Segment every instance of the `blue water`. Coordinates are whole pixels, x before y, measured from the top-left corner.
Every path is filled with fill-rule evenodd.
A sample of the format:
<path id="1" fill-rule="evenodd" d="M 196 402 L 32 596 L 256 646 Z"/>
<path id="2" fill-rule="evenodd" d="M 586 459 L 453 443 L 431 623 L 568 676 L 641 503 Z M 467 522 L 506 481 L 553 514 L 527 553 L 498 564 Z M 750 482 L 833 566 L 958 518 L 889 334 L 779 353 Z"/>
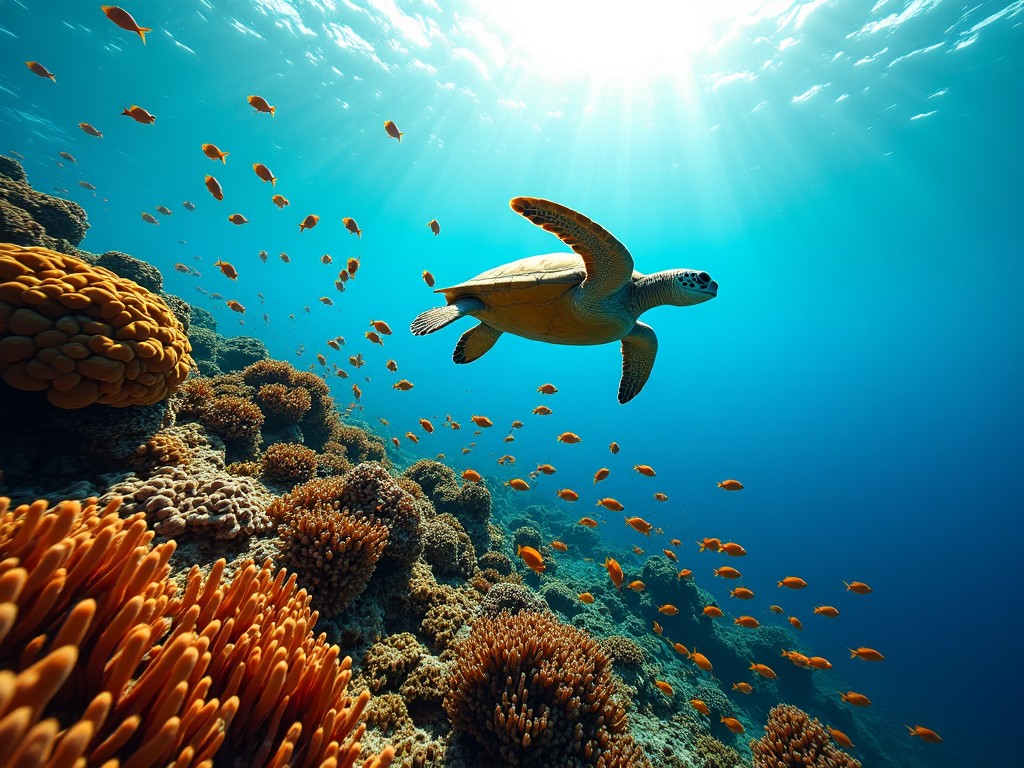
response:
<path id="1" fill-rule="evenodd" d="M 215 313 L 222 334 L 258 334 L 274 354 L 305 368 L 319 351 L 338 364 L 360 351 L 369 362 L 348 380 L 331 379 L 339 403 L 350 402 L 353 381 L 363 387 L 361 419 L 390 421 L 386 436 L 420 433 L 417 447 L 402 437 L 407 456 L 445 453 L 451 463 L 508 478 L 550 461 L 559 473 L 538 482 L 525 503 L 554 502 L 554 488 L 575 487 L 583 496 L 571 513 L 589 514 L 598 490 L 685 540 L 717 535 L 745 545 L 744 583 L 805 618 L 804 642 L 835 662 L 837 676 L 871 697 L 901 739 L 904 721 L 942 733 L 943 745 L 916 744 L 928 766 L 1009 765 L 1020 759 L 1012 738 L 1020 710 L 1018 562 L 1024 539 L 1019 513 L 1024 339 L 1022 178 L 1024 3 L 940 1 L 814 2 L 650 3 L 641 16 L 619 3 L 493 3 L 378 0 L 371 2 L 145 2 L 126 7 L 151 31 L 146 44 L 106 20 L 95 2 L 0 2 L 0 150 L 21 152 L 32 184 L 45 192 L 64 187 L 90 214 L 86 250 L 125 250 L 162 268 L 168 289 Z M 507 207 L 516 194 L 552 198 L 600 222 L 629 247 L 641 272 L 686 266 L 708 271 L 721 286 L 717 299 L 693 308 L 657 308 L 643 317 L 660 336 L 659 360 L 643 393 L 625 407 L 614 401 L 620 365 L 617 347 L 552 347 L 506 336 L 478 363 L 455 367 L 450 352 L 469 321 L 421 339 L 405 331 L 414 315 L 439 302 L 419 277 L 426 268 L 448 286 L 508 260 L 564 248 Z M 680 553 L 702 586 L 728 601 L 707 560 L 690 543 Z M 370 318 L 387 320 L 396 331 L 381 350 L 362 338 Z M 875 646 L 888 657 L 878 666 L 841 659 L 850 645 Z M 348 257 L 361 258 L 360 272 L 341 295 L 332 282 Z M 417 419 L 462 421 L 463 430 L 422 434 Z M 608 513 L 607 542 L 642 543 Z M 800 574 L 811 587 L 779 596 L 774 581 Z M 246 305 L 244 318 L 196 290 L 197 286 Z M 144 126 L 118 114 L 135 103 L 157 116 Z M 253 93 L 277 106 L 276 117 L 256 113 L 245 101 Z M 253 175 L 252 162 L 266 163 L 279 179 L 274 189 Z M 57 75 L 56 85 L 27 71 L 25 60 L 38 60 Z M 497 426 L 474 439 L 471 414 L 487 414 Z M 205 173 L 220 179 L 226 200 L 217 203 L 204 188 Z M 871 583 L 867 598 L 844 594 L 843 579 Z M 202 156 L 205 141 L 231 153 L 225 165 Z M 843 611 L 834 622 L 809 613 L 823 601 Z M 728 476 L 743 480 L 746 490 L 727 494 L 714 485 Z M 237 266 L 234 284 L 211 265 L 219 257 Z M 565 447 L 554 440 L 564 429 L 580 433 L 584 443 Z M 527 422 L 512 445 L 501 442 L 514 418 Z M 596 491 L 589 478 L 601 465 L 614 471 Z M 634 463 L 653 464 L 657 479 L 634 476 Z M 315 230 L 298 233 L 307 212 L 322 217 Z M 385 119 L 406 132 L 400 143 L 384 134 Z M 345 232 L 342 216 L 358 220 L 362 239 Z M 102 141 L 79 131 L 79 120 L 103 130 Z M 391 389 L 398 375 L 416 383 L 409 393 Z M 349 341 L 340 353 L 324 344 L 339 333 Z M 202 272 L 200 279 L 173 271 L 179 261 Z M 561 390 L 548 398 L 534 390 L 548 380 Z M 514 469 L 494 463 L 505 452 L 518 457 Z M 291 201 L 282 211 L 269 200 L 276 191 Z M 226 219 L 238 211 L 251 221 L 239 228 Z M 79 160 L 58 168 L 61 149 Z M 529 414 L 542 401 L 554 415 Z"/>

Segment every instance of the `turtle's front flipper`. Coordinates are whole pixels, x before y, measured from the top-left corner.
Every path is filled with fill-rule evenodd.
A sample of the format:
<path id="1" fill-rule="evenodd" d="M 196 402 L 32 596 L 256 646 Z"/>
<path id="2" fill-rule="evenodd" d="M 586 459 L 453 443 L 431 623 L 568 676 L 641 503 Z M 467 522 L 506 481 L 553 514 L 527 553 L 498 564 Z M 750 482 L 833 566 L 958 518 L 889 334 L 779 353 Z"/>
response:
<path id="1" fill-rule="evenodd" d="M 453 355 L 453 361 L 457 364 L 464 364 L 472 362 L 479 358 L 491 348 L 503 332 L 491 327 L 482 322 L 463 334 L 456 345 Z"/>
<path id="2" fill-rule="evenodd" d="M 651 327 L 638 321 L 627 336 L 621 340 L 623 367 L 618 393 L 618 401 L 623 404 L 628 402 L 639 393 L 647 381 L 654 365 L 658 345 L 656 335 Z"/>
<path id="3" fill-rule="evenodd" d="M 430 309 L 420 314 L 410 325 L 410 329 L 413 334 L 418 336 L 432 333 L 442 328 L 466 315 L 483 308 L 483 302 L 477 298 L 469 297 L 464 297 L 449 305 Z"/>

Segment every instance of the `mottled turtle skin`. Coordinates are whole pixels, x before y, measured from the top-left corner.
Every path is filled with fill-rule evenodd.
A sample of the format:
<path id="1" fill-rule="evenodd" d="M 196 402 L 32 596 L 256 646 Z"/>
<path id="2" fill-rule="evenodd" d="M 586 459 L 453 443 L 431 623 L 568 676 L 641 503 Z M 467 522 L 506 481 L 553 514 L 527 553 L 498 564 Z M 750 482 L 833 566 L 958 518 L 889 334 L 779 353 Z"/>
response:
<path id="1" fill-rule="evenodd" d="M 651 373 L 658 345 L 652 328 L 637 320 L 647 309 L 664 304 L 687 306 L 715 298 L 718 286 L 706 273 L 683 268 L 645 275 L 633 269 L 633 260 L 627 249 L 607 231 L 583 215 L 554 202 L 536 198 L 519 197 L 509 201 L 514 210 L 557 236 L 574 251 L 534 256 L 504 264 L 457 285 L 436 290 L 446 298 L 448 305 L 423 312 L 410 326 L 416 336 L 434 332 L 465 315 L 471 315 L 481 322 L 461 336 L 452 358 L 457 364 L 472 362 L 487 352 L 503 332 L 538 341 L 569 345 L 591 345 L 622 341 L 623 371 L 618 400 L 624 404 L 637 395 Z"/>

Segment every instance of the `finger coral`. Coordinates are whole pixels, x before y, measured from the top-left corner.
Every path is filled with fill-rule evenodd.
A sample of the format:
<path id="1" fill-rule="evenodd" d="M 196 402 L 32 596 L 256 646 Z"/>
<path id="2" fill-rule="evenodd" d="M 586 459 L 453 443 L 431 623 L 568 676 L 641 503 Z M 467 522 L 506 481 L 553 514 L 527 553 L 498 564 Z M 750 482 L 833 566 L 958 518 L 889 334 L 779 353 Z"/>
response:
<path id="1" fill-rule="evenodd" d="M 760 739 L 751 742 L 754 768 L 788 768 L 798 766 L 807 766 L 811 768 L 860 768 L 860 762 L 834 745 L 828 733 L 818 719 L 813 719 L 805 712 L 791 705 L 780 704 L 770 710 L 764 734 Z"/>
<path id="2" fill-rule="evenodd" d="M 317 457 L 316 452 L 300 444 L 294 443 L 276 443 L 267 448 L 261 460 L 261 472 L 264 479 L 269 481 L 291 486 L 310 480 L 316 475 L 317 467 Z"/>
<path id="3" fill-rule="evenodd" d="M 44 392 L 51 405 L 74 410 L 95 403 L 119 407 L 154 404 L 174 392 L 192 368 L 191 347 L 182 325 L 164 301 L 133 282 L 80 259 L 39 247 L 26 248 L 0 243 L 0 374 L 8 385 L 16 389 Z"/>
<path id="4" fill-rule="evenodd" d="M 475 622 L 468 638 L 457 647 L 450 688 L 443 704 L 456 732 L 473 738 L 483 760 L 510 766 L 600 766 L 604 768 L 638 768 L 649 764 L 628 733 L 625 709 L 611 697 L 614 685 L 609 660 L 596 642 L 581 630 L 560 623 L 552 614 L 523 612 L 515 615 L 503 613 L 494 618 L 484 617 Z"/>
<path id="5" fill-rule="evenodd" d="M 388 542 L 388 529 L 378 521 L 356 516 L 330 505 L 321 504 L 294 516 L 280 528 L 281 541 L 278 562 L 297 576 L 299 584 L 313 595 L 313 607 L 329 619 L 341 612 L 365 589 Z"/>
<path id="6" fill-rule="evenodd" d="M 229 585 L 221 582 L 225 561 L 218 561 L 206 577 L 193 567 L 181 595 L 168 573 L 173 541 L 155 547 L 141 514 L 121 518 L 116 501 L 101 509 L 93 503 L 64 502 L 49 510 L 43 501 L 11 509 L 6 498 L 0 498 L 0 667 L 0 719 L 7 727 L 0 743 L 0 765 L 209 765 L 245 754 L 247 765 L 355 765 L 365 725 L 358 723 L 370 694 L 351 699 L 345 692 L 351 675 L 349 659 L 339 660 L 340 650 L 311 633 L 317 617 L 309 610 L 309 596 L 285 573 L 246 564 Z M 394 756 L 388 746 L 364 761 L 363 768 L 387 768 Z"/>

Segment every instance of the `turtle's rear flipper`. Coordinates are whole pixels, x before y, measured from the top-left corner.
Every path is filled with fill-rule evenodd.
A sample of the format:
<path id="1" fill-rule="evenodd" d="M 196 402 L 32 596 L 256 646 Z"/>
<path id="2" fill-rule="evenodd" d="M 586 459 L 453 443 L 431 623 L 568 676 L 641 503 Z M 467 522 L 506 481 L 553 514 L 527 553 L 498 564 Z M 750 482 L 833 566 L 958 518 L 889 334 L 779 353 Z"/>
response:
<path id="1" fill-rule="evenodd" d="M 472 362 L 479 358 L 491 348 L 503 332 L 488 326 L 483 322 L 463 334 L 456 345 L 453 355 L 453 361 L 457 364 L 464 364 Z"/>
<path id="2" fill-rule="evenodd" d="M 444 327 L 466 315 L 483 308 L 483 302 L 478 299 L 469 297 L 461 299 L 450 305 L 430 309 L 420 314 L 410 325 L 410 329 L 413 334 L 418 336 L 432 333 Z"/>
<path id="3" fill-rule="evenodd" d="M 618 393 L 618 401 L 622 404 L 627 403 L 639 393 L 649 378 L 655 359 L 658 345 L 656 335 L 651 327 L 638 321 L 628 335 L 621 340 L 622 356 L 622 373 Z"/>

